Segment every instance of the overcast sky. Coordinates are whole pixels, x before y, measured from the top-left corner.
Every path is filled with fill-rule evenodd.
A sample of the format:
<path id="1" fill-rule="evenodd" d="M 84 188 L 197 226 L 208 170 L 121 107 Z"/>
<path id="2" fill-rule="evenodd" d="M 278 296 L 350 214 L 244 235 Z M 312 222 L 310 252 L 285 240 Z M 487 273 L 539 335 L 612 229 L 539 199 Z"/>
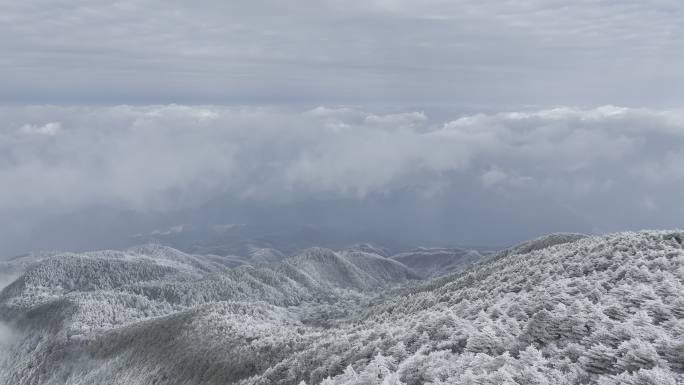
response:
<path id="1" fill-rule="evenodd" d="M 217 222 L 246 221 L 281 222 L 284 207 L 289 222 L 337 224 L 340 228 L 380 230 L 417 242 L 501 245 L 552 231 L 606 232 L 627 229 L 681 227 L 684 209 L 679 200 L 684 188 L 684 4 L 678 1 L 443 1 L 439 0 L 297 1 L 0 1 L 0 228 L 0 255 L 54 247 L 82 249 L 89 234 L 80 226 L 59 243 L 47 234 L 57 227 L 62 231 L 94 209 L 156 219 L 144 223 L 170 227 L 224 207 Z M 98 217 L 100 231 L 127 232 L 119 214 Z M 240 217 L 231 217 L 233 207 L 240 207 Z"/>
<path id="2" fill-rule="evenodd" d="M 268 0 L 234 1 L 87 1 L 83 0 L 25 1 L 1 0 L 0 5 L 0 69 L 0 98 L 7 103 L 207 103 L 420 104 L 459 104 L 489 107 L 495 105 L 626 104 L 636 107 L 644 104 L 677 105 L 684 83 L 684 8 L 678 0 L 598 0 L 576 1 L 536 0 L 514 1 L 488 0 L 377 0 L 355 1 L 325 0 L 280 1 Z"/>

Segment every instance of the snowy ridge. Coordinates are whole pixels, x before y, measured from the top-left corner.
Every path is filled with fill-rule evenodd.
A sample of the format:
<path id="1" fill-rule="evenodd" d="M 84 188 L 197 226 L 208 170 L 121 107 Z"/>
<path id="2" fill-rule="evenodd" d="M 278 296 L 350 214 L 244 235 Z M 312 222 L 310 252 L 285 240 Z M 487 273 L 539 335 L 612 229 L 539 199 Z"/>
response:
<path id="1" fill-rule="evenodd" d="M 151 259 L 160 264 L 167 264 L 182 269 L 187 266 L 190 266 L 192 270 L 196 270 L 204 273 L 221 271 L 247 263 L 239 257 L 233 256 L 219 256 L 208 254 L 202 255 L 188 254 L 167 246 L 156 244 L 146 244 L 146 245 L 130 248 L 125 251 L 139 257 Z"/>
<path id="2" fill-rule="evenodd" d="M 285 257 L 281 251 L 271 248 L 262 248 L 251 245 L 248 247 L 249 261 L 252 263 L 262 263 L 277 262 L 283 260 Z"/>
<path id="3" fill-rule="evenodd" d="M 293 266 L 314 279 L 318 280 L 320 284 L 331 284 L 338 287 L 364 290 L 382 287 L 393 281 L 399 280 L 404 281 L 418 278 L 405 266 L 392 260 L 377 255 L 360 252 L 344 252 L 336 253 L 329 249 L 317 248 L 311 248 L 294 257 L 287 259 L 284 263 Z"/>
<path id="4" fill-rule="evenodd" d="M 519 244 L 504 250 L 494 256 L 495 258 L 515 254 L 524 254 L 556 245 L 573 242 L 588 237 L 584 234 L 574 233 L 554 233 L 536 238 Z"/>
<path id="5" fill-rule="evenodd" d="M 391 258 L 411 268 L 418 273 L 421 277 L 428 278 L 436 277 L 444 275 L 460 270 L 470 263 L 480 259 L 483 256 L 475 250 L 461 249 L 427 248 L 421 248 L 412 251 L 400 253 L 392 256 Z"/>
<path id="6" fill-rule="evenodd" d="M 385 257 L 389 257 L 390 253 L 388 249 L 373 244 L 367 243 L 356 244 L 351 246 L 347 248 L 347 251 L 357 251 L 364 252 L 381 256 Z"/>

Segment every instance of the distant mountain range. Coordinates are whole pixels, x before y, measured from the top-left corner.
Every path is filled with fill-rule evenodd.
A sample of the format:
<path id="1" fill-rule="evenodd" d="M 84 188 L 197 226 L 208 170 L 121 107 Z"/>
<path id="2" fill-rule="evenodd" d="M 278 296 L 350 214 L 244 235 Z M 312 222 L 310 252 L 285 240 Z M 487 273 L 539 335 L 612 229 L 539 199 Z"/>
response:
<path id="1" fill-rule="evenodd" d="M 357 233 L 342 232 L 328 227 L 310 225 L 294 226 L 229 223 L 225 224 L 200 225 L 182 224 L 173 226 L 169 228 L 155 230 L 148 233 L 134 235 L 129 242 L 136 244 L 159 243 L 173 247 L 190 253 L 228 255 L 246 255 L 251 253 L 253 249 L 275 249 L 287 255 L 291 255 L 311 247 L 324 247 L 334 249 L 341 249 L 353 244 L 381 245 L 386 252 L 393 253 L 410 248 L 411 244 L 406 244 L 385 236 L 361 231 Z"/>
<path id="2" fill-rule="evenodd" d="M 188 253 L 154 243 L 121 251 L 34 254 L 0 262 L 0 271 L 15 278 L 0 293 L 0 383 L 10 384 L 337 384 L 419 385 L 424 384 L 683 384 L 684 380 L 684 233 L 673 231 L 650 231 L 587 237 L 579 234 L 552 234 L 488 255 L 465 249 L 418 249 L 397 253 L 369 243 L 341 247 L 339 251 L 318 247 L 302 249 L 292 254 L 265 244 L 249 246 L 237 254 Z"/>

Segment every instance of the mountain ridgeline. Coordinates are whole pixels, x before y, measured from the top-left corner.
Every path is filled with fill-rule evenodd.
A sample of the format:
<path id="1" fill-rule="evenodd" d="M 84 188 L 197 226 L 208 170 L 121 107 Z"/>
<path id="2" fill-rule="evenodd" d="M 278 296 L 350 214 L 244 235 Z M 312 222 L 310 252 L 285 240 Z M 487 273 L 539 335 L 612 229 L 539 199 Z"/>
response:
<path id="1" fill-rule="evenodd" d="M 438 384 L 684 384 L 684 233 L 673 231 L 647 231 L 587 237 L 579 234 L 553 234 L 489 255 L 462 249 L 418 249 L 394 254 L 374 245 L 358 245 L 338 251 L 312 247 L 286 257 L 275 248 L 246 248 L 242 256 L 194 255 L 156 244 L 116 251 L 35 254 L 0 262 L 0 268 L 14 279 L 0 293 L 0 384 L 184 384 L 401 385 Z"/>

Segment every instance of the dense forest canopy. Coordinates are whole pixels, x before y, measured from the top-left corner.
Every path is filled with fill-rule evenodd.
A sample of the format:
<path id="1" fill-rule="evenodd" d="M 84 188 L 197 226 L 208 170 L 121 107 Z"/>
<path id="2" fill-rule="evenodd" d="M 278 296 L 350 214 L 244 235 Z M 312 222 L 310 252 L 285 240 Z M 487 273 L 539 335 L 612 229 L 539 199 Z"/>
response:
<path id="1" fill-rule="evenodd" d="M 0 378 L 18 384 L 154 384 L 396 384 L 676 384 L 684 380 L 684 287 L 684 232 L 653 231 L 588 237 L 571 234 L 554 234 L 473 261 L 466 259 L 458 270 L 443 261 L 445 249 L 414 251 L 414 258 L 405 253 L 387 257 L 365 251 L 313 248 L 276 262 L 226 266 L 215 256 L 186 254 L 168 247 L 148 246 L 121 251 L 28 256 L 5 262 L 5 269 L 25 263 L 25 272 L 0 293 L 3 323 Z M 427 280 L 399 261 L 434 255 L 432 271 L 447 265 L 442 275 Z M 453 251 L 454 261 L 460 261 L 463 254 Z"/>

